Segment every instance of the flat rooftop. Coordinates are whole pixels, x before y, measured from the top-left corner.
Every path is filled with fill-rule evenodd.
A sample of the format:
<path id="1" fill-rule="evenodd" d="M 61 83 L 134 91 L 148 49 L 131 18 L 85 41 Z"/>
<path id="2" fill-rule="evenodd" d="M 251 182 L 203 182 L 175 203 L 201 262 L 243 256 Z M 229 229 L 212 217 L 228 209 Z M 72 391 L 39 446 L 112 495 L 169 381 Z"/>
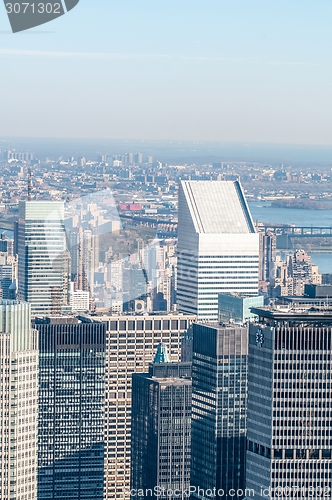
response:
<path id="1" fill-rule="evenodd" d="M 332 306 L 323 306 L 321 307 L 317 305 L 307 304 L 307 308 L 304 304 L 292 305 L 288 306 L 286 305 L 263 307 L 252 307 L 251 312 L 262 319 L 270 319 L 276 321 L 286 321 L 284 322 L 292 321 L 308 323 L 321 322 L 328 323 L 330 322 L 332 327 Z"/>

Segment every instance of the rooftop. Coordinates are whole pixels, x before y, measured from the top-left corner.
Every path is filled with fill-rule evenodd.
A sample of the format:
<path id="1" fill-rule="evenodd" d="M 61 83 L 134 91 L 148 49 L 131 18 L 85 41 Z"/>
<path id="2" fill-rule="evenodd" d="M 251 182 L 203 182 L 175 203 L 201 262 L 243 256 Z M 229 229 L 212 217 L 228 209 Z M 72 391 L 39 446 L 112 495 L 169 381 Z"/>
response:
<path id="1" fill-rule="evenodd" d="M 240 183 L 236 181 L 182 181 L 181 184 L 191 215 L 193 222 L 198 233 L 221 234 L 243 234 L 256 232 L 254 226 Z"/>
<path id="2" fill-rule="evenodd" d="M 293 321 L 307 323 L 322 322 L 327 323 L 327 322 L 332 324 L 332 307 L 328 305 L 316 306 L 312 306 L 312 304 L 306 304 L 300 303 L 298 304 L 294 303 L 289 305 L 274 305 L 266 307 L 252 307 L 251 312 L 257 315 L 261 319 L 270 319 L 276 321 L 286 321 L 284 322 Z"/>

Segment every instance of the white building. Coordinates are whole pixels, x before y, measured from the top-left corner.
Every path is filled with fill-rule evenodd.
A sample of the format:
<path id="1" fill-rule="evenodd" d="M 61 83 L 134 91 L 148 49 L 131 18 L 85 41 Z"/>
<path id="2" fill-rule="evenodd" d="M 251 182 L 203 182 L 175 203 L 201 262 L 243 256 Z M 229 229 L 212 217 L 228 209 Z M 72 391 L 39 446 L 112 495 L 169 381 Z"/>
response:
<path id="1" fill-rule="evenodd" d="M 75 292 L 74 287 L 74 283 L 70 283 L 70 306 L 72 311 L 75 312 L 84 312 L 89 311 L 90 305 L 90 295 L 88 291 L 76 290 Z"/>
<path id="2" fill-rule="evenodd" d="M 236 293 L 249 296 L 258 294 L 259 254 L 259 236 L 256 231 L 240 183 L 236 181 L 182 181 L 179 190 L 178 254 L 177 297 L 178 310 L 185 313 L 196 314 L 199 320 L 218 321 L 218 293 Z"/>
<path id="3" fill-rule="evenodd" d="M 37 394 L 38 382 L 37 378 L 38 368 L 37 332 L 31 328 L 30 304 L 13 301 L 0 301 L 0 496 L 1 500 L 37 500 L 37 425 L 38 409 Z"/>

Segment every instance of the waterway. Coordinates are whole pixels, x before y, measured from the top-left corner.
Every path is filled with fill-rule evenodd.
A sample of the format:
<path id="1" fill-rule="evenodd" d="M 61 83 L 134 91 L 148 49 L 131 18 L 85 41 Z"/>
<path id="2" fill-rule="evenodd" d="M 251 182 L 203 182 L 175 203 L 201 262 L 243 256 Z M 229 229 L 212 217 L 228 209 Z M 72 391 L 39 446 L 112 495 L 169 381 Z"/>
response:
<path id="1" fill-rule="evenodd" d="M 3 233 L 5 233 L 6 237 L 10 239 L 13 239 L 14 237 L 14 231 L 6 228 L 0 228 L 0 236 Z"/>
<path id="2" fill-rule="evenodd" d="M 332 209 L 322 210 L 283 208 L 272 207 L 270 202 L 249 202 L 249 207 L 254 221 L 269 223 L 289 224 L 293 224 L 297 226 L 307 226 L 332 227 Z M 318 265 L 320 273 L 332 273 L 332 253 L 322 252 L 315 252 L 310 254 L 314 264 Z"/>

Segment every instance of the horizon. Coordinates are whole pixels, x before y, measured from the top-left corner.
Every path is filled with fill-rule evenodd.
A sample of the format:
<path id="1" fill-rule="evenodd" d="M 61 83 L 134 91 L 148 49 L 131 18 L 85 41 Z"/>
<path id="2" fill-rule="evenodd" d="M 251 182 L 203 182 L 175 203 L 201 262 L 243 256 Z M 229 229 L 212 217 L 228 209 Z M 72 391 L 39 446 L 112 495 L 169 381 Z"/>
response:
<path id="1" fill-rule="evenodd" d="M 102 2 L 98 4 L 82 1 L 71 11 L 41 28 L 14 34 L 10 32 L 5 8 L 0 9 L 0 61 L 4 75 L 1 82 L 2 98 L 1 136 L 40 137 L 124 138 L 131 137 L 135 140 L 150 136 L 151 140 L 203 141 L 254 143 L 331 145 L 332 89 L 331 35 L 330 24 L 332 4 L 326 0 L 314 5 L 308 1 L 266 3 L 261 0 L 230 2 L 223 0 L 210 0 L 203 4 L 198 0 L 169 1 L 163 4 L 148 0 L 133 3 L 126 0 L 120 3 Z"/>

